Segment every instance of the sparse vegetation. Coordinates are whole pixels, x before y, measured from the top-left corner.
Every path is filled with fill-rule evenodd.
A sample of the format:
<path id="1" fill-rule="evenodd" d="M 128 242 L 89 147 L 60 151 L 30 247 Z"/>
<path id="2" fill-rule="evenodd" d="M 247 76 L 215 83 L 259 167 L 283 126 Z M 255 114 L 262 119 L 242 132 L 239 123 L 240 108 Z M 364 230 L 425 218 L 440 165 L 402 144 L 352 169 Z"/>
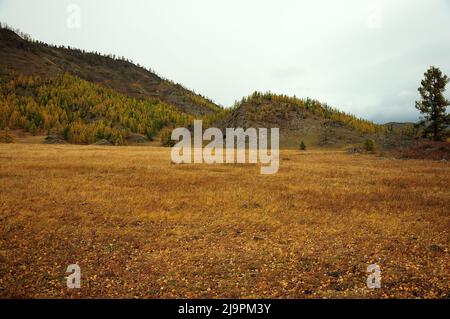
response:
<path id="1" fill-rule="evenodd" d="M 13 141 L 13 139 L 11 135 L 10 134 L 10 130 L 7 128 L 3 128 L 5 129 L 0 129 L 0 143 L 12 143 Z"/>
<path id="2" fill-rule="evenodd" d="M 306 149 L 306 145 L 302 140 L 299 146 L 299 149 L 303 151 L 307 150 Z"/>
<path id="3" fill-rule="evenodd" d="M 424 141 L 415 144 L 399 148 L 393 151 L 394 155 L 399 158 L 406 159 L 419 159 L 438 160 L 442 160 L 446 161 L 450 160 L 450 142 Z"/>
<path id="4" fill-rule="evenodd" d="M 418 160 L 394 160 L 362 155 L 356 157 L 336 152 L 314 152 L 282 151 L 281 156 L 291 159 L 283 162 L 276 176 L 260 176 L 258 167 L 253 165 L 171 165 L 169 149 L 149 147 L 106 148 L 90 146 L 60 145 L 56 146 L 5 144 L 0 146 L 1 169 L 0 188 L 0 283 L 0 297 L 67 298 L 135 298 L 444 298 L 448 298 L 449 286 L 448 280 L 450 163 Z M 80 265 L 82 272 L 82 290 L 66 290 L 66 267 L 75 262 Z M 366 289 L 367 264 L 379 264 L 382 271 L 382 289 Z"/>
<path id="5" fill-rule="evenodd" d="M 358 118 L 354 116 L 338 110 L 316 100 L 308 98 L 304 99 L 300 99 L 296 97 L 291 97 L 284 95 L 279 95 L 268 92 L 265 93 L 255 92 L 248 97 L 243 98 L 235 107 L 247 103 L 261 104 L 265 101 L 269 101 L 273 102 L 271 108 L 267 107 L 258 108 L 258 113 L 252 115 L 257 118 L 264 118 L 267 114 L 267 112 L 277 113 L 287 118 L 288 118 L 290 113 L 298 113 L 305 117 L 311 115 L 319 117 L 344 124 L 362 133 L 366 133 L 373 134 L 385 131 L 385 127 L 363 119 Z"/>
<path id="6" fill-rule="evenodd" d="M 363 147 L 364 151 L 369 152 L 374 152 L 375 150 L 375 141 L 371 139 L 367 139 L 364 143 Z"/>

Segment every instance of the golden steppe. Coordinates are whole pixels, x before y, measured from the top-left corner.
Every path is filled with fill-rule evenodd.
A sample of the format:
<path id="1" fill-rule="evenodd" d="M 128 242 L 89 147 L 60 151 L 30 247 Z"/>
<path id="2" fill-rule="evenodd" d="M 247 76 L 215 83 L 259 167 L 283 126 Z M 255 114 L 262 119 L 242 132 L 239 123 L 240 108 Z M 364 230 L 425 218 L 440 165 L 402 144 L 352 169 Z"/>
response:
<path id="1" fill-rule="evenodd" d="M 353 155 L 336 151 L 282 151 L 279 174 L 261 176 L 258 165 L 241 165 L 171 164 L 170 149 L 154 147 L 107 147 L 60 145 L 0 144 L 0 298 L 136 298 L 354 298 L 449 298 L 450 165 L 447 161 L 400 160 L 372 155 Z M 81 267 L 81 289 L 69 290 L 66 285 L 66 267 L 76 263 Z M 368 289 L 366 268 L 370 264 L 379 264 L 382 272 L 382 289 Z"/>

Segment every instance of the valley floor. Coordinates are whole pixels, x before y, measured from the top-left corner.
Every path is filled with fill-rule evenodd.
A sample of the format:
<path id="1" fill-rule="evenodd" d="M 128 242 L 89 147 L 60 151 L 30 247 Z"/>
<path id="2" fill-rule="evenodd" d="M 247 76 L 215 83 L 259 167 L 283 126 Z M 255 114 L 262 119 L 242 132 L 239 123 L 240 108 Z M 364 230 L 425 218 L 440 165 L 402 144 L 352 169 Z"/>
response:
<path id="1" fill-rule="evenodd" d="M 395 160 L 382 157 L 329 152 L 282 151 L 280 170 L 276 175 L 261 176 L 257 165 L 172 165 L 169 149 L 150 147 L 96 147 L 92 146 L 0 144 L 0 297 L 65 298 L 71 297 L 168 298 L 179 297 L 217 298 L 331 298 L 352 297 L 375 298 L 399 297 L 449 298 L 450 294 L 449 266 L 450 194 L 450 164 L 446 162 L 411 160 Z M 76 263 L 81 267 L 81 290 L 67 290 L 65 278 L 67 265 Z M 366 269 L 369 264 L 379 264 L 382 274 L 382 289 L 368 290 Z"/>

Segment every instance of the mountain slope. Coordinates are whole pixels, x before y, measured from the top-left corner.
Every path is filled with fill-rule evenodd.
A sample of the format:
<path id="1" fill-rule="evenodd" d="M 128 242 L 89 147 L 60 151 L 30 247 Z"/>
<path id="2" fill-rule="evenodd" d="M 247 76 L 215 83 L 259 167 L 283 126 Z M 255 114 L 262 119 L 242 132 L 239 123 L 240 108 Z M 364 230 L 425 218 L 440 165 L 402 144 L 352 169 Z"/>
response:
<path id="1" fill-rule="evenodd" d="M 22 37 L 12 30 L 5 28 L 0 28 L 0 76 L 4 77 L 13 74 L 29 75 L 49 79 L 65 73 L 69 73 L 87 81 L 105 86 L 125 95 L 138 98 L 150 98 L 155 97 L 166 103 L 174 106 L 183 112 L 193 115 L 209 115 L 222 111 L 221 107 L 204 97 L 186 89 L 180 85 L 164 79 L 153 73 L 122 58 L 118 59 L 113 56 L 104 56 L 75 49 L 51 46 L 41 42 L 30 40 L 27 36 Z"/>
<path id="2" fill-rule="evenodd" d="M 139 134 L 141 139 L 152 140 L 163 127 L 186 126 L 194 120 L 194 116 L 181 112 L 176 108 L 157 99 L 136 99 L 68 74 L 64 74 L 48 80 L 37 77 L 20 76 L 12 80 L 0 79 L 0 129 L 7 128 L 13 130 L 21 129 L 34 134 L 44 134 L 55 135 L 68 142 L 78 144 L 91 144 L 104 139 L 109 143 L 117 145 L 128 144 L 128 140 Z"/>
<path id="3" fill-rule="evenodd" d="M 309 99 L 302 99 L 269 93 L 262 93 L 256 92 L 235 105 L 234 109 L 226 116 L 215 124 L 224 129 L 228 127 L 241 127 L 245 128 L 252 127 L 280 128 L 280 145 L 284 147 L 298 147 L 302 140 L 309 146 L 316 146 L 339 147 L 346 145 L 360 143 L 369 138 L 374 138 L 386 131 L 384 127 L 337 110 L 315 100 Z"/>

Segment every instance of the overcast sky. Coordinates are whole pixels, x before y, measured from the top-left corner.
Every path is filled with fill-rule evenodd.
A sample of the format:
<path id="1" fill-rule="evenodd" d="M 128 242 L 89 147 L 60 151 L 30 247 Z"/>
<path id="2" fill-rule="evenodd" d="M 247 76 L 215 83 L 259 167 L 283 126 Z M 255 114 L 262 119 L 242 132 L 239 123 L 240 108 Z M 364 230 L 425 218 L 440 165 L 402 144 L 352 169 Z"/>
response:
<path id="1" fill-rule="evenodd" d="M 315 98 L 346 111 L 378 122 L 416 120 L 418 116 L 413 103 L 418 97 L 417 89 L 425 71 L 431 65 L 437 66 L 450 76 L 450 0 L 225 0 L 0 0 L 0 20 L 31 35 L 35 39 L 54 44 L 59 44 L 125 56 L 142 65 L 154 69 L 161 75 L 209 97 L 221 105 L 227 106 L 256 90 Z"/>

